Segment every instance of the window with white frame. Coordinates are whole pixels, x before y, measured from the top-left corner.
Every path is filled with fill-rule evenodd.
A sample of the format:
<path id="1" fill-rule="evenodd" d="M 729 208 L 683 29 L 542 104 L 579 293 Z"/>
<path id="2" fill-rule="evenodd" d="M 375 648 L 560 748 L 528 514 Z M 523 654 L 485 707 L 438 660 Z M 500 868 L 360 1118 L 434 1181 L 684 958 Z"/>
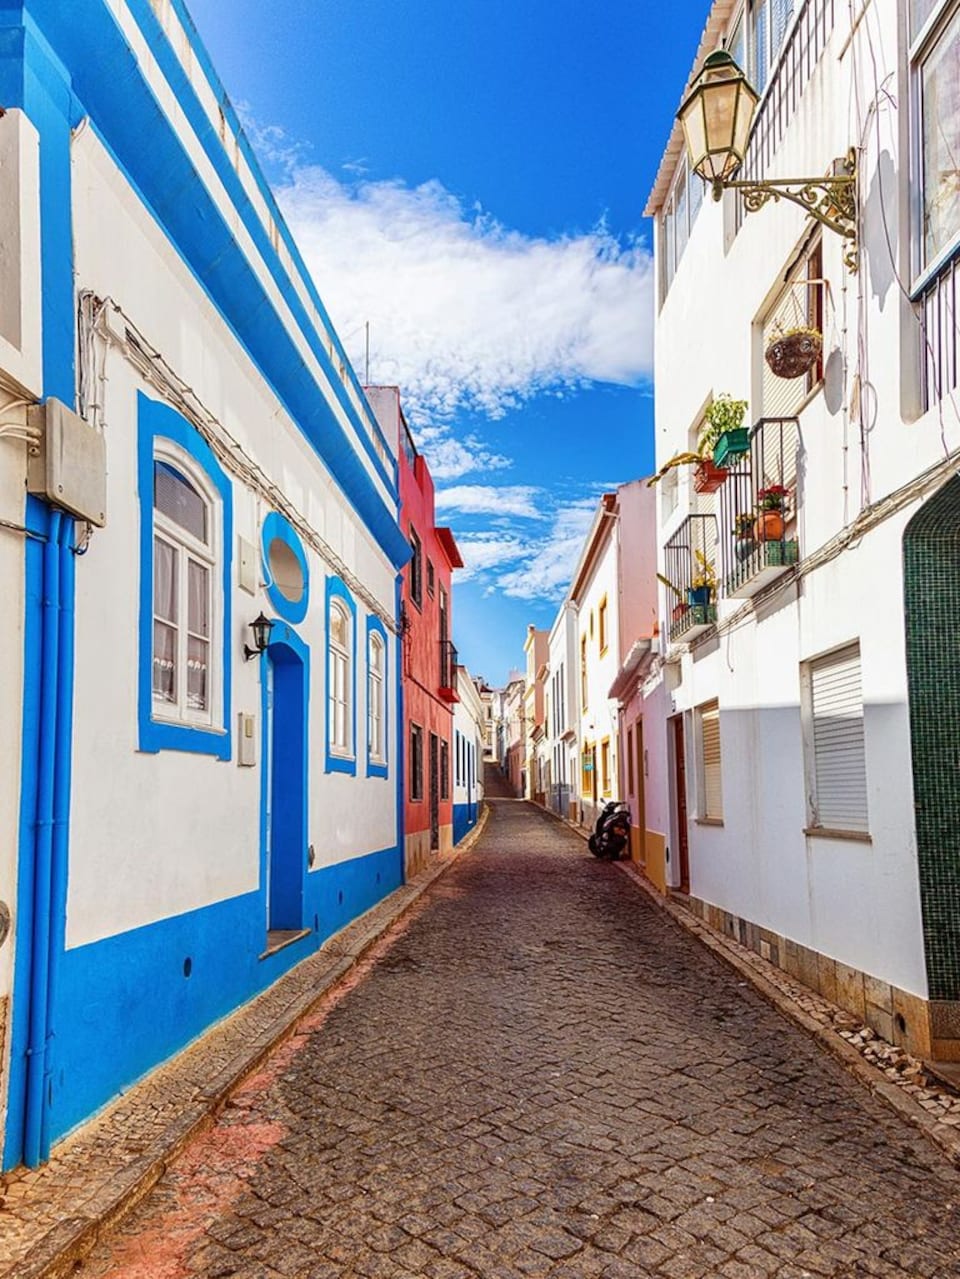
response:
<path id="1" fill-rule="evenodd" d="M 152 697 L 154 717 L 200 725 L 213 722 L 212 698 L 216 673 L 212 667 L 216 647 L 214 642 L 215 614 L 213 590 L 217 575 L 217 505 L 204 489 L 201 480 L 178 455 L 157 452 L 153 464 L 153 596 Z"/>
<path id="2" fill-rule="evenodd" d="M 913 136 L 917 141 L 914 163 L 917 221 L 915 268 L 922 274 L 960 246 L 960 4 L 955 0 L 910 0 L 910 52 L 913 106 Z"/>
<path id="3" fill-rule="evenodd" d="M 331 753 L 345 757 L 352 754 L 350 693 L 351 635 L 352 618 L 349 611 L 341 600 L 335 597 L 330 600 L 329 611 L 329 745 Z"/>
<path id="4" fill-rule="evenodd" d="M 697 735 L 700 752 L 698 814 L 700 819 L 719 821 L 723 820 L 721 761 L 720 717 L 718 703 L 714 701 L 696 709 Z"/>
<path id="5" fill-rule="evenodd" d="M 801 683 L 805 730 L 804 736 L 809 829 L 866 834 L 868 830 L 867 787 L 860 651 L 859 642 L 801 665 Z"/>
<path id="6" fill-rule="evenodd" d="M 385 760 L 384 723 L 384 682 L 385 648 L 383 640 L 379 633 L 371 631 L 368 640 L 368 753 L 371 761 L 382 764 Z"/>
<path id="7" fill-rule="evenodd" d="M 662 211 L 660 222 L 660 246 L 662 297 L 668 291 L 690 235 L 694 222 L 703 202 L 704 182 L 690 170 L 685 153 L 681 160 L 669 195 Z"/>
<path id="8" fill-rule="evenodd" d="M 747 65 L 740 63 L 757 92 L 762 95 L 770 77 L 770 72 L 782 46 L 795 6 L 794 0 L 751 0 L 748 11 L 747 36 Z"/>

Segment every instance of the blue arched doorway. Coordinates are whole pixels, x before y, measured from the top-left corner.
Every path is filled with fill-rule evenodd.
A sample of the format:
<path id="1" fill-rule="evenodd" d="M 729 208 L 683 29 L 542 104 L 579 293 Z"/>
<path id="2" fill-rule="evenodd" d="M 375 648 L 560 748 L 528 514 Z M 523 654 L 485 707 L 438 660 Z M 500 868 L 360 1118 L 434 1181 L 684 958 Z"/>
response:
<path id="1" fill-rule="evenodd" d="M 264 659 L 265 709 L 264 870 L 268 943 L 279 939 L 276 935 L 303 930 L 305 882 L 308 868 L 307 793 L 309 670 L 309 649 L 287 625 L 276 625 Z"/>

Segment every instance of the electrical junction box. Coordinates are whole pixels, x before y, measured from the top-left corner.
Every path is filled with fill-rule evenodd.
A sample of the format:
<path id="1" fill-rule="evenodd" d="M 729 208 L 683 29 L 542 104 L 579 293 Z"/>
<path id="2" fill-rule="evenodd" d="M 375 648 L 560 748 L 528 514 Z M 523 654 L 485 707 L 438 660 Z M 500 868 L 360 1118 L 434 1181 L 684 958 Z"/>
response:
<path id="1" fill-rule="evenodd" d="M 238 741 L 237 762 L 240 767 L 253 767 L 256 763 L 256 715 L 239 712 L 238 719 Z"/>
<path id="2" fill-rule="evenodd" d="M 257 588 L 257 568 L 256 547 L 248 540 L 239 535 L 238 547 L 239 586 L 252 595 L 256 594 Z"/>
<path id="3" fill-rule="evenodd" d="M 102 527 L 106 522 L 106 449 L 104 436 L 58 400 L 50 397 L 44 404 L 29 407 L 27 425 L 38 433 L 37 451 L 31 453 L 28 464 L 28 491 L 81 519 Z"/>

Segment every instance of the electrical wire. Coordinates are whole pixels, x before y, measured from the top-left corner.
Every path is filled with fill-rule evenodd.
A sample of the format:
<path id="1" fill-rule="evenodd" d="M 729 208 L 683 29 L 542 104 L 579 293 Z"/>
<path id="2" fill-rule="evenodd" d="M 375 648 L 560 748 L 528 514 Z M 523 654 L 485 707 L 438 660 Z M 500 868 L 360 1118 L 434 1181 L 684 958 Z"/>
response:
<path id="1" fill-rule="evenodd" d="M 152 385 L 194 425 L 226 468 L 285 517 L 301 536 L 342 579 L 350 589 L 393 635 L 398 633 L 397 622 L 302 513 L 269 477 L 230 432 L 203 404 L 199 396 L 175 371 L 114 299 L 108 298 L 101 300 L 88 293 L 80 296 L 95 306 L 88 320 L 93 340 L 114 348 Z M 123 334 L 118 333 L 110 321 L 114 317 L 123 323 Z M 89 382 L 84 381 L 85 391 L 89 396 Z"/>

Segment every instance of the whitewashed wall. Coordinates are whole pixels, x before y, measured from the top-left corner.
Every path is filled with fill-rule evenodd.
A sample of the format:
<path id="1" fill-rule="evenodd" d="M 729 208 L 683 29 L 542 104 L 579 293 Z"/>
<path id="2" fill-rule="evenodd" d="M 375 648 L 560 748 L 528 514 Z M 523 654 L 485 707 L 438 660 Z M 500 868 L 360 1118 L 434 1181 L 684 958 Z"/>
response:
<path id="1" fill-rule="evenodd" d="M 615 702 L 609 698 L 609 690 L 619 670 L 618 555 L 612 517 L 604 516 L 596 534 L 599 549 L 577 593 L 577 627 L 576 666 L 579 696 L 580 643 L 586 637 L 587 667 L 587 701 L 580 711 L 580 748 L 586 743 L 596 743 L 598 805 L 602 806 L 605 799 L 602 786 L 601 743 L 607 737 L 610 743 L 610 797 L 618 799 L 618 725 Z M 599 610 L 602 599 L 606 599 L 606 649 L 600 651 Z M 582 792 L 582 779 L 578 774 L 577 785 L 588 819 L 592 819 L 592 804 Z"/>
<path id="2" fill-rule="evenodd" d="M 721 711 L 723 826 L 697 825 L 695 771 L 688 734 L 691 893 L 919 995 L 926 993 L 916 865 L 904 654 L 901 536 L 915 504 L 894 515 L 765 608 L 681 660 L 681 680 L 663 710 L 683 712 L 718 697 Z M 861 11 L 854 34 L 844 10 L 768 175 L 817 174 L 852 144 L 861 144 L 861 189 L 865 210 L 860 274 L 843 272 L 840 237 L 823 231 L 823 265 L 830 284 L 824 323 L 825 357 L 837 350 L 847 372 L 833 400 L 819 392 L 801 412 L 803 499 L 797 515 L 801 557 L 822 547 L 861 512 L 960 445 L 960 421 L 953 411 L 912 420 L 901 360 L 901 339 L 914 318 L 904 310 L 893 270 L 908 278 L 898 214 L 903 116 L 878 86 L 897 84 L 897 6 L 883 0 Z M 709 397 L 724 391 L 751 400 L 750 420 L 756 419 L 761 363 L 757 325 L 805 234 L 804 213 L 786 204 L 750 215 L 725 252 L 725 224 L 731 216 L 729 193 L 719 205 L 706 198 L 658 318 L 656 342 L 656 448 L 658 465 L 684 447 Z M 858 638 L 861 649 L 871 843 L 807 837 L 800 713 L 799 663 Z M 660 521 L 661 548 L 691 508 L 690 475 L 681 475 L 678 509 Z M 885 164 L 888 230 L 897 260 L 891 263 L 880 210 L 877 168 Z M 720 629 L 743 602 L 720 599 Z M 662 723 L 660 760 L 669 765 L 666 724 Z M 675 801 L 670 797 L 669 825 L 676 845 Z M 861 438 L 859 412 L 870 418 Z M 648 825 L 656 821 L 648 798 Z"/>
<path id="3" fill-rule="evenodd" d="M 137 752 L 138 597 L 140 508 L 136 481 L 137 390 L 163 398 L 115 348 L 107 349 L 104 413 L 108 450 L 108 528 L 95 536 L 80 566 L 77 596 L 76 697 L 68 945 L 74 946 L 252 890 L 259 884 L 261 771 L 175 751 L 148 756 Z M 369 587 L 389 618 L 394 613 L 394 573 L 317 457 L 197 286 L 90 129 L 75 142 L 75 251 L 78 288 L 116 301 L 185 382 L 333 549 Z M 357 599 L 357 777 L 324 772 L 326 639 L 324 577 L 331 567 L 309 548 L 311 609 L 298 631 L 310 648 L 310 793 L 308 838 L 316 850 L 315 869 L 392 846 L 397 840 L 394 782 L 366 782 L 362 778 L 365 736 L 365 607 Z M 237 587 L 234 546 L 233 710 L 255 714 L 259 752 L 260 700 L 259 663 L 241 660 L 248 624 L 261 610 L 272 613 L 264 592 L 251 596 Z M 234 533 L 260 547 L 260 526 L 269 506 L 233 475 Z M 388 723 L 395 726 L 394 653 L 390 646 Z M 104 619 L 109 619 L 110 644 L 104 644 Z"/>

